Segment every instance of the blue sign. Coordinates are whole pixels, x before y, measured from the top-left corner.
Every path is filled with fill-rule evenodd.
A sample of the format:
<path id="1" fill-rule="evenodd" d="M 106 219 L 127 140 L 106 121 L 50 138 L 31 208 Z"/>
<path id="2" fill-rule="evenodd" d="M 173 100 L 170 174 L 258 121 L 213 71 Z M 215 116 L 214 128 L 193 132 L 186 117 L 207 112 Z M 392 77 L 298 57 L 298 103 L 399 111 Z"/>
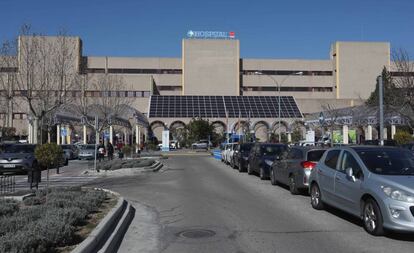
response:
<path id="1" fill-rule="evenodd" d="M 235 37 L 235 32 L 231 31 L 230 32 L 218 31 L 193 31 L 191 30 L 187 32 L 187 37 L 190 38 L 205 38 L 224 39 L 234 39 Z"/>
<path id="2" fill-rule="evenodd" d="M 66 128 L 61 128 L 61 136 L 67 136 L 67 132 Z"/>
<path id="3" fill-rule="evenodd" d="M 110 136 L 109 132 L 104 132 L 104 138 L 105 140 L 109 140 Z"/>

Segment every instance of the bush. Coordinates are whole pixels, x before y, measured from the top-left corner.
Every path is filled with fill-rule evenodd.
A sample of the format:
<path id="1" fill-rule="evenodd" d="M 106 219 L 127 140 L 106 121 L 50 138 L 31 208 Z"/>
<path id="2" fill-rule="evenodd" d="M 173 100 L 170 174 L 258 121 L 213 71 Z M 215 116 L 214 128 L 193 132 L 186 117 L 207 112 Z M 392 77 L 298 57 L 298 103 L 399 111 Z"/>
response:
<path id="1" fill-rule="evenodd" d="M 414 140 L 412 135 L 409 133 L 405 131 L 397 131 L 395 135 L 394 134 L 394 139 L 398 145 L 402 145 L 407 144 L 413 141 Z"/>
<path id="2" fill-rule="evenodd" d="M 130 145 L 125 145 L 122 149 L 122 151 L 126 156 L 132 154 L 130 153 L 134 151 L 132 146 Z"/>
<path id="3" fill-rule="evenodd" d="M 19 205 L 17 201 L 5 199 L 0 199 L 0 217 L 2 216 L 6 216 L 11 215 L 15 212 L 19 210 Z"/>
<path id="4" fill-rule="evenodd" d="M 35 152 L 35 156 L 40 165 L 45 167 L 46 168 L 52 168 L 60 166 L 63 162 L 63 151 L 61 147 L 55 143 L 47 143 L 36 147 Z"/>
<path id="5" fill-rule="evenodd" d="M 81 191 L 79 187 L 66 189 L 58 188 L 38 191 L 34 197 L 28 198 L 23 203 L 27 206 L 19 210 L 15 210 L 10 216 L 0 216 L 0 252 L 53 252 L 55 247 L 63 246 L 72 244 L 75 239 L 76 226 L 85 222 L 89 213 L 97 211 L 99 207 L 106 198 L 106 192 L 100 191 Z"/>

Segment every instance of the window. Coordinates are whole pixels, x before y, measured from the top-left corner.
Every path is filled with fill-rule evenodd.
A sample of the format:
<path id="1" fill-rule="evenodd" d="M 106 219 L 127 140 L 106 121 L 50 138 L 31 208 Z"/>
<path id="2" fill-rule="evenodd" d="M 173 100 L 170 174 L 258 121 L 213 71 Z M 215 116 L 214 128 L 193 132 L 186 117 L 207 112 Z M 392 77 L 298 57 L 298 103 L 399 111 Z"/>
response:
<path id="1" fill-rule="evenodd" d="M 318 162 L 322 156 L 324 154 L 325 150 L 311 150 L 313 151 L 309 151 L 307 155 L 307 161 L 309 161 Z"/>
<path id="2" fill-rule="evenodd" d="M 348 168 L 352 168 L 354 172 L 355 175 L 357 171 L 361 171 L 361 169 L 359 165 L 354 156 L 350 153 L 346 151 L 344 151 L 341 163 L 340 170 L 341 171 L 346 172 L 344 171 Z"/>
<path id="3" fill-rule="evenodd" d="M 379 149 L 362 150 L 358 150 L 357 152 L 359 156 L 364 163 L 367 168 L 373 173 L 383 175 L 409 175 L 414 176 L 414 156 L 412 152 L 408 150 L 394 149 L 387 149 L 377 148 Z"/>
<path id="4" fill-rule="evenodd" d="M 298 149 L 293 148 L 293 150 L 292 148 L 288 154 L 287 159 L 301 159 L 302 157 L 302 151 Z"/>
<path id="5" fill-rule="evenodd" d="M 333 151 L 329 151 L 325 159 L 325 165 L 329 167 L 329 168 L 336 169 L 336 167 L 338 159 L 340 152 L 340 150 L 331 150 Z"/>

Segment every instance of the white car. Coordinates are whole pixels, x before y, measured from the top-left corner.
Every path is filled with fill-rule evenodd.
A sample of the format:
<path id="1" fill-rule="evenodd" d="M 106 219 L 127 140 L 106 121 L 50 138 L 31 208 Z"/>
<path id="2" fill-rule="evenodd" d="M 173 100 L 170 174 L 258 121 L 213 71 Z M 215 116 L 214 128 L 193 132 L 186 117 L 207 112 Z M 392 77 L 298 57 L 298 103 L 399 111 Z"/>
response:
<path id="1" fill-rule="evenodd" d="M 228 143 L 230 144 L 226 144 L 224 149 L 222 153 L 222 161 L 226 163 L 227 164 L 231 164 L 231 161 L 233 157 L 234 149 L 234 148 L 237 143 Z"/>

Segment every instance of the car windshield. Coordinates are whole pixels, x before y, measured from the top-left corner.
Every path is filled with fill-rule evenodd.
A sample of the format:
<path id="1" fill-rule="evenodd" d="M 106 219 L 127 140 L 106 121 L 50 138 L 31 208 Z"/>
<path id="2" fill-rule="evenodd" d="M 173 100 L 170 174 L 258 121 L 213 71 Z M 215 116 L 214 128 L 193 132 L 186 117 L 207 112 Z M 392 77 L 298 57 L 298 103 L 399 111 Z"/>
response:
<path id="1" fill-rule="evenodd" d="M 357 152 L 367 168 L 373 173 L 383 175 L 414 175 L 414 156 L 411 152 L 399 149 L 386 150 L 382 149 L 376 149 L 372 150 L 362 150 Z"/>
<path id="2" fill-rule="evenodd" d="M 85 145 L 81 146 L 81 148 L 82 150 L 93 149 L 95 148 L 95 145 L 91 144 L 93 145 Z"/>
<path id="3" fill-rule="evenodd" d="M 266 145 L 261 147 L 261 154 L 262 152 L 263 156 L 267 156 L 278 155 L 282 153 L 282 152 L 286 150 L 285 146 L 279 145 Z"/>
<path id="4" fill-rule="evenodd" d="M 308 157 L 307 156 L 307 161 L 318 162 L 322 156 L 324 154 L 325 150 L 311 150 L 313 151 L 309 151 L 307 155 Z"/>
<path id="5" fill-rule="evenodd" d="M 249 152 L 253 146 L 253 143 L 248 143 L 250 144 L 243 144 L 240 146 L 240 150 L 243 152 Z"/>
<path id="6" fill-rule="evenodd" d="M 7 149 L 4 150 L 4 153 L 34 153 L 35 147 L 34 145 L 10 145 L 12 146 L 8 146 Z"/>

